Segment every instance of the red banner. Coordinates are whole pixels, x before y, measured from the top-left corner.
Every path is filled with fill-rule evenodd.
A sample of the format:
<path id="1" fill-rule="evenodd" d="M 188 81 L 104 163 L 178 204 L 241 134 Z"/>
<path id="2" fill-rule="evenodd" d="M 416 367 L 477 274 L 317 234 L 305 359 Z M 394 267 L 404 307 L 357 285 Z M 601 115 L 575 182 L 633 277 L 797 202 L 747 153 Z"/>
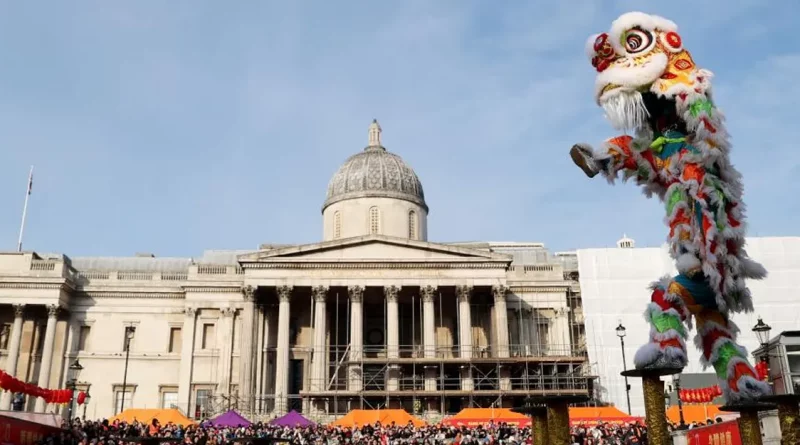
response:
<path id="1" fill-rule="evenodd" d="M 692 429 L 687 433 L 688 445 L 706 445 L 710 444 L 717 445 L 742 445 L 742 443 L 737 422 L 735 420 Z"/>
<path id="2" fill-rule="evenodd" d="M 0 445 L 30 445 L 34 444 L 41 439 L 51 434 L 59 434 L 61 430 L 52 426 L 21 420 L 11 417 L 4 416 L 0 414 Z"/>

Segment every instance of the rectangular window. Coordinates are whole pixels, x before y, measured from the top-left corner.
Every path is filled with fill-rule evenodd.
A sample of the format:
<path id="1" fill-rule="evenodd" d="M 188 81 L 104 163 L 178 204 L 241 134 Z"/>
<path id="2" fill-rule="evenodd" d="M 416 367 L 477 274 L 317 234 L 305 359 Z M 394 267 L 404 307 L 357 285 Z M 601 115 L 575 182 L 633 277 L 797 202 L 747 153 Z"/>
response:
<path id="1" fill-rule="evenodd" d="M 178 408 L 178 391 L 163 391 L 161 399 L 161 409 L 167 409 Z"/>
<path id="2" fill-rule="evenodd" d="M 0 349 L 4 350 L 8 349 L 10 336 L 12 327 L 11 323 L 4 323 L 0 329 Z"/>
<path id="3" fill-rule="evenodd" d="M 204 389 L 197 389 L 196 391 L 194 415 L 195 419 L 200 419 L 205 417 L 209 410 L 210 398 L 210 390 Z"/>
<path id="4" fill-rule="evenodd" d="M 132 344 L 134 340 L 135 334 L 135 326 L 126 326 L 124 331 L 123 344 L 123 352 L 127 352 L 129 348 L 132 348 Z"/>
<path id="5" fill-rule="evenodd" d="M 182 345 L 182 330 L 179 326 L 170 328 L 168 351 L 170 353 L 180 353 Z"/>
<path id="6" fill-rule="evenodd" d="M 115 391 L 115 415 L 120 413 L 123 409 L 130 408 L 134 406 L 133 401 L 133 388 L 127 388 L 124 393 L 121 389 Z"/>
<path id="7" fill-rule="evenodd" d="M 549 322 L 545 321 L 543 322 L 537 323 L 538 343 L 538 348 L 539 353 L 544 354 L 549 353 L 550 347 L 549 349 L 550 344 L 549 337 L 550 333 L 550 329 Z"/>
<path id="8" fill-rule="evenodd" d="M 79 331 L 78 343 L 77 350 L 80 351 L 88 351 L 88 344 L 90 336 L 91 330 L 91 326 L 80 326 Z"/>
<path id="9" fill-rule="evenodd" d="M 201 349 L 212 349 L 215 344 L 215 324 L 211 323 L 207 323 L 203 325 L 201 344 Z"/>

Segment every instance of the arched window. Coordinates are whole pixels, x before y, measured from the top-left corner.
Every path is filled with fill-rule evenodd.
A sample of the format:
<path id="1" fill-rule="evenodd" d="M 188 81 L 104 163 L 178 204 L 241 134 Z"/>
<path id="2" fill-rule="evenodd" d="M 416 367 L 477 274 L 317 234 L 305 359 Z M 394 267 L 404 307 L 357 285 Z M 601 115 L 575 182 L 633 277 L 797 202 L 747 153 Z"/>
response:
<path id="1" fill-rule="evenodd" d="M 417 239 L 417 229 L 416 212 L 412 209 L 408 214 L 408 235 L 409 239 Z"/>
<path id="2" fill-rule="evenodd" d="M 370 234 L 379 234 L 380 229 L 379 218 L 380 216 L 378 207 L 371 207 L 369 210 L 369 214 Z"/>
<path id="3" fill-rule="evenodd" d="M 334 212 L 334 239 L 339 239 L 341 236 L 341 216 L 339 211 Z"/>

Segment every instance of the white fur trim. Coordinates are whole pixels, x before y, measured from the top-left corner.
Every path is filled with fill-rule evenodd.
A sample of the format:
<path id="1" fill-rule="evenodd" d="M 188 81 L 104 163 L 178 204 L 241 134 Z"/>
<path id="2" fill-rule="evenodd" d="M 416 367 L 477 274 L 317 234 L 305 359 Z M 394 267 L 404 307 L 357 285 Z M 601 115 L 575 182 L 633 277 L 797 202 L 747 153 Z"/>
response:
<path id="1" fill-rule="evenodd" d="M 701 267 L 701 263 L 699 258 L 695 254 L 691 253 L 687 253 L 680 256 L 679 257 L 676 262 L 676 267 L 679 272 L 683 274 L 697 269 Z"/>
<path id="2" fill-rule="evenodd" d="M 647 343 L 638 349 L 634 356 L 634 366 L 638 369 L 644 368 L 651 364 L 655 362 L 661 352 L 661 348 L 657 344 L 653 343 Z"/>
<path id="3" fill-rule="evenodd" d="M 609 34 L 609 39 L 614 47 L 619 52 L 624 53 L 624 49 L 620 44 L 620 38 L 624 32 L 634 27 L 638 27 L 650 31 L 660 30 L 665 31 L 673 31 L 677 32 L 678 28 L 674 22 L 659 16 L 638 12 L 630 12 L 622 15 L 612 22 Z"/>
<path id="4" fill-rule="evenodd" d="M 662 53 L 657 53 L 649 56 L 649 60 L 645 64 L 636 66 L 634 57 L 627 56 L 623 59 L 619 59 L 607 69 L 601 72 L 596 76 L 595 87 L 595 95 L 598 105 L 607 100 L 612 96 L 626 90 L 636 90 L 642 86 L 649 85 L 659 78 L 664 72 L 668 65 L 668 58 L 666 54 Z M 621 87 L 614 90 L 608 91 L 601 95 L 602 90 L 609 84 L 619 85 Z M 609 40 L 613 39 L 610 35 Z"/>

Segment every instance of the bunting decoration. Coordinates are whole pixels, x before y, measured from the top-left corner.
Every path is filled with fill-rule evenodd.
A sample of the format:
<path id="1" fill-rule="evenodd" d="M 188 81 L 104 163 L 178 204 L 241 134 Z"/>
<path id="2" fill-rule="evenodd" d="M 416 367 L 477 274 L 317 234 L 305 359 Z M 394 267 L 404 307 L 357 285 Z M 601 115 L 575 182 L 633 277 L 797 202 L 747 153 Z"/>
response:
<path id="1" fill-rule="evenodd" d="M 724 394 L 719 384 L 713 386 L 704 388 L 688 389 L 682 389 L 678 395 L 682 403 L 696 403 L 700 404 L 711 403 L 716 398 Z"/>
<path id="2" fill-rule="evenodd" d="M 26 383 L 10 375 L 4 371 L 0 369 L 0 390 L 7 391 L 13 393 L 20 393 L 29 396 L 43 399 L 49 404 L 65 405 L 71 402 L 73 394 L 71 389 L 54 389 L 42 388 L 36 385 L 30 383 Z M 76 400 L 79 405 L 84 404 L 87 395 L 82 391 L 77 396 Z"/>

